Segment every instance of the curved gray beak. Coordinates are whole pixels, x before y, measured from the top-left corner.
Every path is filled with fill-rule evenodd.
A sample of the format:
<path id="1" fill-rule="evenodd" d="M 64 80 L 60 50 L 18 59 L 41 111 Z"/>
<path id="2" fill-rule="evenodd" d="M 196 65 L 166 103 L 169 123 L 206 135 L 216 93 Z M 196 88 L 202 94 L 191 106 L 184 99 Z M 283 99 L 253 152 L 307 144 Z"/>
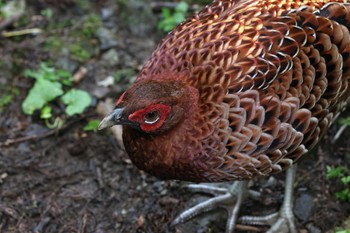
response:
<path id="1" fill-rule="evenodd" d="M 124 108 L 118 108 L 114 110 L 101 121 L 98 127 L 98 130 L 100 130 L 111 127 L 115 125 L 123 124 L 123 118 L 122 120 Z"/>

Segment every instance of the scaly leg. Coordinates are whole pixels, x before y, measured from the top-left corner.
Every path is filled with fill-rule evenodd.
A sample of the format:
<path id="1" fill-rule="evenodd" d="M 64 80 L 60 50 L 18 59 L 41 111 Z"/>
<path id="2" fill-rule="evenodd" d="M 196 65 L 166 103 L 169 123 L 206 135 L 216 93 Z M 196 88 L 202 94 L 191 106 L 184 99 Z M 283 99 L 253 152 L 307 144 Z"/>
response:
<path id="1" fill-rule="evenodd" d="M 221 188 L 210 185 L 202 184 L 196 185 L 194 184 L 187 186 L 197 192 L 205 192 L 214 195 L 214 197 L 196 205 L 180 214 L 172 223 L 173 226 L 188 221 L 202 213 L 210 211 L 219 208 L 225 208 L 228 213 L 228 218 L 226 226 L 226 233 L 233 233 L 238 220 L 240 223 L 254 225 L 270 225 L 271 227 L 267 233 L 295 233 L 297 232 L 294 221 L 293 206 L 293 187 L 295 179 L 296 165 L 295 165 L 286 171 L 285 195 L 283 203 L 279 212 L 260 217 L 252 216 L 245 216 L 238 219 L 239 210 L 245 198 L 251 198 L 256 200 L 260 197 L 260 193 L 248 189 L 248 181 L 235 181 L 230 188 Z"/>
<path id="2" fill-rule="evenodd" d="M 173 226 L 178 224 L 183 223 L 193 218 L 202 213 L 218 208 L 225 208 L 228 213 L 228 220 L 226 226 L 226 232 L 229 233 L 233 232 L 236 224 L 240 208 L 244 199 L 250 196 L 255 199 L 258 194 L 256 192 L 248 190 L 248 181 L 237 181 L 229 188 L 220 188 L 209 185 L 202 184 L 198 185 L 189 185 L 188 187 L 198 192 L 206 192 L 216 196 L 212 198 L 208 199 L 208 200 L 198 204 L 191 208 L 185 211 L 176 218 L 172 223 Z"/>
<path id="3" fill-rule="evenodd" d="M 288 232 L 292 233 L 296 233 L 297 231 L 294 220 L 293 207 L 293 187 L 295 179 L 295 175 L 297 168 L 297 164 L 288 169 L 286 174 L 285 191 L 285 195 L 283 203 L 281 208 L 279 212 L 265 216 L 260 217 L 248 216 L 241 217 L 239 221 L 245 224 L 258 225 L 269 225 L 272 227 L 266 233 L 278 233 L 282 232 L 284 233 Z"/>

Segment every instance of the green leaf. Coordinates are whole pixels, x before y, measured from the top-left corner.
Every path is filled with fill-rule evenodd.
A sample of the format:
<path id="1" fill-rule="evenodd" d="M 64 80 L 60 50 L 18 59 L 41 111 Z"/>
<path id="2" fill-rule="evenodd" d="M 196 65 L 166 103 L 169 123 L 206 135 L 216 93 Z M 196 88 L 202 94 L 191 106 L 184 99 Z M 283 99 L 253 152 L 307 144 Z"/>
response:
<path id="1" fill-rule="evenodd" d="M 185 15 L 184 14 L 180 12 L 176 12 L 175 14 L 174 12 L 173 18 L 174 22 L 173 22 L 174 24 L 173 25 L 174 27 L 178 24 L 182 22 L 185 18 Z"/>
<path id="2" fill-rule="evenodd" d="M 350 230 L 345 230 L 347 229 L 344 230 L 340 229 L 336 229 L 336 232 L 334 233 L 350 233 Z"/>
<path id="3" fill-rule="evenodd" d="M 344 185 L 348 185 L 346 184 L 350 183 L 350 176 L 346 176 L 342 178 L 341 177 L 341 181 Z"/>
<path id="4" fill-rule="evenodd" d="M 336 230 L 336 232 L 334 233 L 350 233 L 350 230 Z"/>
<path id="5" fill-rule="evenodd" d="M 162 14 L 165 19 L 171 17 L 171 13 L 169 8 L 162 8 Z"/>
<path id="6" fill-rule="evenodd" d="M 186 13 L 188 11 L 189 7 L 189 5 L 185 2 L 183 1 L 181 2 L 176 6 L 175 11 L 182 12 L 182 13 Z"/>
<path id="7" fill-rule="evenodd" d="M 336 195 L 337 199 L 341 201 L 345 201 L 350 202 L 350 189 L 348 188 L 345 189 L 341 191 L 336 193 Z"/>
<path id="8" fill-rule="evenodd" d="M 350 117 L 346 117 L 348 118 L 341 118 L 340 117 L 339 122 L 341 125 L 345 125 L 350 126 Z"/>
<path id="9" fill-rule="evenodd" d="M 72 80 L 72 76 L 70 72 L 62 69 L 58 69 L 56 72 L 56 69 L 52 67 L 48 67 L 46 63 L 41 63 L 39 69 L 37 70 L 32 70 L 26 69 L 24 72 L 24 76 L 27 77 L 31 77 L 37 79 L 44 79 L 52 81 L 58 81 L 65 85 L 70 86 L 71 86 Z"/>
<path id="10" fill-rule="evenodd" d="M 328 166 L 326 167 L 327 171 L 327 177 L 330 178 L 335 178 L 344 176 L 346 169 L 344 167 L 340 166 L 339 166 L 335 168 L 331 167 L 332 166 Z"/>
<path id="11" fill-rule="evenodd" d="M 91 104 L 92 99 L 90 95 L 86 92 L 81 90 L 73 89 L 71 89 L 71 90 L 61 97 L 62 102 L 67 105 L 65 112 L 70 116 L 76 114 L 81 114 L 85 109 L 87 107 Z"/>
<path id="12" fill-rule="evenodd" d="M 48 119 L 52 117 L 52 108 L 50 106 L 46 105 L 45 107 L 41 109 L 41 113 L 40 118 L 43 119 Z"/>
<path id="13" fill-rule="evenodd" d="M 66 85 L 67 86 L 71 86 L 72 84 L 72 75 L 69 71 L 61 69 L 57 70 L 57 75 L 59 78 L 62 84 Z"/>
<path id="14" fill-rule="evenodd" d="M 40 11 L 41 15 L 45 16 L 47 19 L 52 19 L 53 15 L 53 13 L 52 9 L 48 8 L 47 8 L 45 9 L 44 9 Z"/>
<path id="15" fill-rule="evenodd" d="M 87 125 L 82 129 L 85 131 L 94 131 L 96 132 L 98 128 L 100 121 L 101 120 L 90 120 Z"/>
<path id="16" fill-rule="evenodd" d="M 37 79 L 34 85 L 30 91 L 26 98 L 22 104 L 22 110 L 23 110 L 25 114 L 32 115 L 35 110 L 42 109 L 45 105 L 45 104 L 59 96 L 63 94 L 62 86 L 60 83 L 54 82 L 40 78 L 41 79 Z"/>

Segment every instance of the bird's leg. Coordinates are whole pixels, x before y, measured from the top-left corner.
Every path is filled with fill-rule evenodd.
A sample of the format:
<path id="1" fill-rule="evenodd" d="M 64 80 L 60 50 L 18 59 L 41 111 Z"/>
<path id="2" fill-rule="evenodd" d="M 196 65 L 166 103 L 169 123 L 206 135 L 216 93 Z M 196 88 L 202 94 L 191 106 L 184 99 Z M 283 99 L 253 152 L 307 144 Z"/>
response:
<path id="1" fill-rule="evenodd" d="M 172 225 L 176 225 L 180 223 L 183 223 L 193 218 L 202 213 L 218 208 L 225 208 L 228 213 L 228 219 L 226 229 L 227 233 L 233 232 L 236 224 L 240 208 L 244 199 L 250 196 L 255 199 L 259 195 L 252 191 L 248 191 L 248 181 L 236 181 L 228 188 L 220 188 L 209 185 L 199 184 L 201 185 L 189 185 L 189 188 L 196 190 L 194 191 L 205 192 L 214 195 L 214 197 L 196 205 L 180 214 L 172 223 Z"/>
<path id="2" fill-rule="evenodd" d="M 283 203 L 281 208 L 279 212 L 265 216 L 259 217 L 250 216 L 246 216 L 239 218 L 240 222 L 247 224 L 256 225 L 271 225 L 271 228 L 266 232 L 271 233 L 286 232 L 295 233 L 297 232 L 294 221 L 293 206 L 293 187 L 295 179 L 295 175 L 297 168 L 296 164 L 288 169 L 286 174 L 285 191 L 285 195 Z"/>

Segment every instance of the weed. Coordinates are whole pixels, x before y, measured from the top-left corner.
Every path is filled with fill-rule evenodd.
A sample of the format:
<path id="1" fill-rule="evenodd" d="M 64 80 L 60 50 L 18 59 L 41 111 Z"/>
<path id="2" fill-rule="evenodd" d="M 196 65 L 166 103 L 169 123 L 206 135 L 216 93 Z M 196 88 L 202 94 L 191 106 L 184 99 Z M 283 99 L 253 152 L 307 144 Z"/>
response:
<path id="1" fill-rule="evenodd" d="M 82 0 L 77 0 L 75 1 L 78 6 L 83 10 L 85 11 L 89 10 L 90 7 L 91 9 L 91 5 L 90 1 Z"/>
<path id="2" fill-rule="evenodd" d="M 100 27 L 101 27 L 102 23 L 101 17 L 99 15 L 95 14 L 91 14 L 87 16 L 82 25 L 82 31 L 84 36 L 88 38 L 91 38 L 95 36 L 97 30 L 96 29 Z"/>
<path id="3" fill-rule="evenodd" d="M 158 29 L 163 30 L 161 31 L 167 32 L 171 31 L 174 27 L 183 21 L 186 17 L 188 12 L 189 6 L 186 2 L 183 1 L 178 4 L 173 12 L 168 8 L 163 8 L 162 10 L 162 14 L 163 18 L 158 24 Z"/>
<path id="4" fill-rule="evenodd" d="M 47 8 L 40 11 L 41 15 L 45 16 L 48 20 L 52 19 L 53 15 L 53 10 L 49 8 Z"/>
<path id="5" fill-rule="evenodd" d="M 56 126 L 62 124 L 56 119 L 53 124 L 49 124 L 49 120 L 53 117 L 51 108 L 49 105 L 50 102 L 61 96 L 60 100 L 66 105 L 65 113 L 69 116 L 82 113 L 91 102 L 91 96 L 87 92 L 73 88 L 67 91 L 64 90 L 72 86 L 72 77 L 71 73 L 65 70 L 48 67 L 45 63 L 41 63 L 38 70 L 24 70 L 24 76 L 34 78 L 35 82 L 22 104 L 22 109 L 25 114 L 32 115 L 36 110 L 40 110 L 40 115 L 41 119 L 44 119 L 48 127 Z"/>
<path id="6" fill-rule="evenodd" d="M 71 44 L 70 47 L 69 47 L 72 58 L 73 58 L 79 61 L 87 61 L 91 56 L 91 54 L 86 50 L 78 43 L 73 43 L 75 44 Z"/>
<path id="7" fill-rule="evenodd" d="M 336 229 L 335 233 L 350 233 L 350 230 L 346 229 Z"/>
<path id="8" fill-rule="evenodd" d="M 96 132 L 98 128 L 100 121 L 101 120 L 90 120 L 87 125 L 82 129 L 85 131 L 92 131 Z"/>
<path id="9" fill-rule="evenodd" d="M 126 69 L 123 69 L 116 71 L 114 75 L 114 79 L 115 83 L 120 83 L 122 79 L 126 79 L 130 80 L 134 75 L 136 75 L 134 70 L 129 68 L 124 68 Z"/>
<path id="10" fill-rule="evenodd" d="M 5 107 L 12 102 L 14 96 L 18 95 L 19 94 L 19 90 L 16 88 L 0 88 L 0 90 L 2 94 L 0 94 L 0 112 L 2 112 Z"/>
<path id="11" fill-rule="evenodd" d="M 340 117 L 339 122 L 341 125 L 345 125 L 350 126 L 350 117 L 346 117 L 348 118 L 341 118 Z"/>
<path id="12" fill-rule="evenodd" d="M 350 182 L 350 175 L 347 175 L 348 172 L 346 168 L 341 166 L 334 167 L 328 166 L 326 167 L 327 177 L 330 179 L 336 179 L 342 183 L 345 187 L 348 187 Z M 348 188 L 344 188 L 344 189 L 338 192 L 336 192 L 336 198 L 341 201 L 345 201 L 350 203 L 350 189 Z"/>

